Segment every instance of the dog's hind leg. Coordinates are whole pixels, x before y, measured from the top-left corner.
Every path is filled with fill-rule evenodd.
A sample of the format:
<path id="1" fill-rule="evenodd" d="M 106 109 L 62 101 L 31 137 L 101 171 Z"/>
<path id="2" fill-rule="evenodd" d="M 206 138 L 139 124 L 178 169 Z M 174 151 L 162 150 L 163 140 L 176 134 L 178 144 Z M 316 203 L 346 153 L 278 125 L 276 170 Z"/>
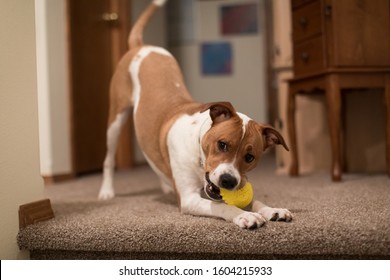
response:
<path id="1" fill-rule="evenodd" d="M 127 70 L 129 64 L 132 56 L 128 53 L 120 60 L 112 78 L 110 85 L 110 103 L 108 124 L 107 133 L 107 150 L 103 168 L 103 182 L 98 196 L 100 200 L 105 200 L 113 198 L 115 194 L 113 186 L 113 180 L 115 164 L 115 158 L 119 136 L 120 136 L 121 130 L 128 118 L 131 111 L 132 106 L 131 102 L 132 86 L 131 80 Z"/>
<path id="2" fill-rule="evenodd" d="M 128 109 L 117 114 L 114 120 L 110 122 L 109 126 L 107 130 L 107 149 L 106 156 L 104 161 L 103 174 L 103 180 L 101 188 L 98 196 L 100 200 L 105 200 L 113 198 L 115 194 L 113 186 L 113 180 L 115 164 L 115 156 L 119 137 L 123 126 L 126 122 L 128 118 L 130 110 Z"/>

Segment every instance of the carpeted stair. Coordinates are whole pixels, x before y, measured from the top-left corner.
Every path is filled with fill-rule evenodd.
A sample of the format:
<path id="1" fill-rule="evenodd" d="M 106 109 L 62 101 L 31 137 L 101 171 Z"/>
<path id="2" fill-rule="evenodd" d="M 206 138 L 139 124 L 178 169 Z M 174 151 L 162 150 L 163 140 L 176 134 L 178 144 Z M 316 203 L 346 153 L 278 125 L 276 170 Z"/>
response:
<path id="1" fill-rule="evenodd" d="M 72 182 L 57 184 L 46 189 L 46 194 L 51 200 L 55 215 L 54 219 L 29 226 L 21 230 L 17 237 L 20 248 L 29 250 L 33 259 L 390 259 L 390 179 L 385 175 L 350 174 L 344 176 L 344 181 L 340 183 L 331 182 L 328 172 L 320 172 L 295 178 L 275 175 L 275 161 L 271 155 L 267 155 L 259 165 L 249 176 L 254 188 L 256 198 L 271 206 L 289 208 L 294 215 L 293 223 L 269 222 L 262 228 L 255 230 L 243 230 L 232 224 L 219 219 L 179 214 L 174 195 L 163 194 L 159 187 L 158 179 L 150 169 L 146 166 L 127 171 L 117 172 L 115 179 L 117 197 L 110 201 L 102 202 L 96 200 L 101 181 L 101 174 L 86 176 Z"/>

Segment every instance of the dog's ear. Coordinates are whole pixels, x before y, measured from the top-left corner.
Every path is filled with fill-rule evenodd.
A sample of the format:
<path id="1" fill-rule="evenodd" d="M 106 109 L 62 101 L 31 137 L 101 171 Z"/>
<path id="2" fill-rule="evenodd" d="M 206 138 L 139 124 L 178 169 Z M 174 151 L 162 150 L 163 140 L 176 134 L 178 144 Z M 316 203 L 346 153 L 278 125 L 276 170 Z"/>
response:
<path id="1" fill-rule="evenodd" d="M 214 124 L 217 123 L 227 120 L 236 115 L 236 112 L 234 108 L 230 102 L 217 102 L 213 103 L 209 103 L 205 104 L 201 111 L 202 112 L 207 111 L 205 110 L 210 110 L 210 116 Z"/>
<path id="2" fill-rule="evenodd" d="M 259 129 L 265 140 L 264 150 L 269 149 L 267 148 L 272 147 L 277 144 L 278 145 L 282 145 L 288 152 L 289 150 L 289 149 L 282 135 L 274 128 L 272 126 L 259 124 Z"/>

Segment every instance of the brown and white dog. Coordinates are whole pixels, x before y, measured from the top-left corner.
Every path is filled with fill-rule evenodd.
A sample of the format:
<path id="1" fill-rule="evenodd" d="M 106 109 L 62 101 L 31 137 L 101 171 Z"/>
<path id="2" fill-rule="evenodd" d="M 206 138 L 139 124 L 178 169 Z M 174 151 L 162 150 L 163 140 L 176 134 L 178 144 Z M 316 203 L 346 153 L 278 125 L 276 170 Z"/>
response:
<path id="1" fill-rule="evenodd" d="M 252 201 L 250 212 L 239 208 L 205 198 L 201 194 L 205 186 L 211 191 L 211 196 L 219 191 L 219 186 L 231 190 L 239 189 L 246 184 L 246 174 L 255 167 L 264 150 L 276 144 L 280 144 L 288 150 L 283 137 L 272 127 L 257 123 L 245 115 L 237 112 L 229 102 L 202 104 L 193 101 L 187 90 L 178 64 L 169 52 L 162 48 L 144 45 L 142 39 L 143 29 L 151 17 L 166 0 L 154 0 L 136 22 L 129 36 L 129 50 L 120 61 L 112 78 L 110 89 L 110 107 L 107 137 L 107 153 L 104 163 L 104 176 L 98 199 L 104 200 L 114 198 L 113 177 L 116 146 L 121 129 L 133 107 L 136 136 L 147 161 L 160 178 L 162 188 L 166 192 L 172 191 L 176 193 L 179 206 L 182 213 L 204 216 L 219 217 L 232 222 L 242 228 L 256 228 L 261 226 L 268 220 L 292 221 L 292 214 L 286 209 L 269 207 L 258 201 Z"/>

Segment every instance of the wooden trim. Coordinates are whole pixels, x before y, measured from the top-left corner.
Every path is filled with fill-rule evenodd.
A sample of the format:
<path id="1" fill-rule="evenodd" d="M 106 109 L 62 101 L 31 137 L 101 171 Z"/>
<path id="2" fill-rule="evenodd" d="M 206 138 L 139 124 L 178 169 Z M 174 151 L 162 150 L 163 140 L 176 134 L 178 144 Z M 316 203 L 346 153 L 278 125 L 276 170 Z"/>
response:
<path id="1" fill-rule="evenodd" d="M 307 79 L 311 79 L 316 77 L 321 78 L 326 75 L 333 74 L 364 74 L 373 75 L 382 74 L 386 74 L 390 73 L 390 68 L 386 67 L 380 68 L 365 68 L 361 67 L 363 68 L 329 68 L 322 71 L 314 72 L 309 74 L 301 75 L 296 75 L 290 80 L 293 81 L 301 81 Z"/>
<path id="2" fill-rule="evenodd" d="M 29 225 L 38 223 L 39 222 L 48 220 L 54 218 L 54 213 L 52 209 L 51 204 L 49 199 L 45 199 L 43 200 L 42 200 L 26 204 L 19 206 L 19 229 L 21 229 Z"/>
<path id="3" fill-rule="evenodd" d="M 71 173 L 67 174 L 63 174 L 48 176 L 41 176 L 43 177 L 45 186 L 51 185 L 62 182 L 70 180 L 75 178 L 75 174 L 74 173 Z"/>
<path id="4" fill-rule="evenodd" d="M 65 24 L 66 30 L 65 30 L 67 41 L 66 40 L 67 63 L 68 83 L 68 87 L 69 117 L 68 122 L 69 120 L 70 141 L 71 153 L 71 170 L 72 174 L 76 174 L 76 169 L 75 171 L 76 166 L 75 145 L 74 121 L 73 94 L 73 89 L 72 68 L 73 70 L 72 63 L 72 44 L 70 12 L 70 0 L 65 0 L 65 14 L 66 14 L 65 18 L 66 22 Z"/>
<path id="5" fill-rule="evenodd" d="M 386 162 L 387 166 L 386 167 L 388 176 L 390 177 L 390 73 L 386 75 L 385 80 L 384 96 L 385 114 L 386 114 L 385 119 L 386 129 L 385 127 L 386 133 Z"/>
<path id="6" fill-rule="evenodd" d="M 264 34 L 265 39 L 265 43 L 264 45 L 265 49 L 263 58 L 266 62 L 265 70 L 266 76 L 266 87 L 267 109 L 266 116 L 268 120 L 267 121 L 269 124 L 274 125 L 275 120 L 279 118 L 278 101 L 278 94 L 274 86 L 275 79 L 275 75 L 273 67 L 274 49 L 273 23 L 273 11 L 272 0 L 268 0 L 264 2 L 264 11 L 262 16 L 266 19 L 264 21 L 265 30 Z"/>

